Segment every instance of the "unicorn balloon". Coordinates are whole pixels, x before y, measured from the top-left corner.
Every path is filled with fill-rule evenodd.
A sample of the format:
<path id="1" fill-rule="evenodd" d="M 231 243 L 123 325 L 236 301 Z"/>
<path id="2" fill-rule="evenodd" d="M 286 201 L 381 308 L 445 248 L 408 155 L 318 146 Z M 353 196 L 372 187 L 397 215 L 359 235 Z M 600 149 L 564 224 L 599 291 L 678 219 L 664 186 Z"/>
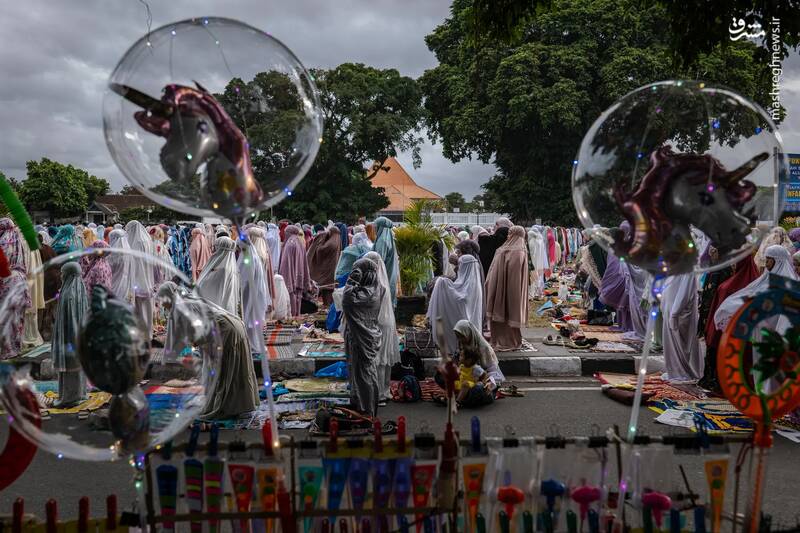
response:
<path id="1" fill-rule="evenodd" d="M 263 192 L 253 173 L 247 139 L 222 106 L 208 91 L 198 84 L 196 88 L 173 84 L 167 85 L 160 100 L 154 98 L 128 86 L 110 83 L 111 90 L 144 109 L 133 114 L 138 125 L 151 134 L 165 138 L 166 142 L 160 152 L 161 167 L 171 179 L 184 185 L 191 185 L 194 179 L 198 178 L 203 206 L 223 216 L 232 217 L 244 216 L 263 200 Z"/>

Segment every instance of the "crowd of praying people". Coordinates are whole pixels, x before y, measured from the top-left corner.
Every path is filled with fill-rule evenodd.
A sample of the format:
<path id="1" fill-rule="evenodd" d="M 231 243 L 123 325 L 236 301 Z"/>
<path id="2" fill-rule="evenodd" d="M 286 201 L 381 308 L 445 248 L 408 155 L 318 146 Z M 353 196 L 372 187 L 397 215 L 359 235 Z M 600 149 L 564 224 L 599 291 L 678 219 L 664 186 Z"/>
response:
<path id="1" fill-rule="evenodd" d="M 220 374 L 203 416 L 212 419 L 238 416 L 258 408 L 259 397 L 252 355 L 265 353 L 263 327 L 267 321 L 284 321 L 327 308 L 327 330 L 341 332 L 348 361 L 351 408 L 374 417 L 379 406 L 390 399 L 391 368 L 401 361 L 395 312 L 400 294 L 400 263 L 391 220 L 380 216 L 371 223 L 294 224 L 289 221 L 249 223 L 240 228 L 225 224 L 145 225 L 135 220 L 106 227 L 91 223 L 84 225 L 36 226 L 40 249 L 32 251 L 11 219 L 0 218 L 0 245 L 9 263 L 9 272 L 0 272 L 0 299 L 10 312 L 3 322 L 0 359 L 10 358 L 50 340 L 54 370 L 58 373 L 59 405 L 73 405 L 86 397 L 87 387 L 74 346 L 94 286 L 100 285 L 130 305 L 145 331 L 151 331 L 159 316 L 166 320 L 165 361 L 177 359 L 183 347 L 178 340 L 192 326 L 174 305 L 181 287 L 195 286 L 195 292 L 182 298 L 183 305 L 201 306 L 219 331 L 225 348 Z M 648 276 L 640 269 L 615 257 L 577 229 L 536 225 L 526 229 L 501 216 L 492 227 L 442 228 L 442 240 L 432 246 L 428 293 L 427 322 L 438 347 L 460 362 L 456 401 L 468 408 L 492 403 L 504 379 L 496 352 L 519 350 L 523 345 L 522 329 L 528 324 L 529 300 L 544 297 L 546 282 L 565 266 L 579 270 L 589 310 L 609 313 L 627 337 L 642 339 L 648 322 L 643 304 Z M 664 350 L 667 378 L 678 381 L 696 381 L 712 391 L 717 387 L 714 360 L 722 330 L 744 300 L 766 289 L 769 273 L 797 280 L 800 269 L 800 228 L 787 232 L 778 226 L 764 240 L 757 253 L 732 266 L 700 276 L 688 274 L 667 278 L 662 299 L 663 328 L 655 333 Z M 711 264 L 720 259 L 713 246 L 698 236 L 703 262 Z M 83 250 L 96 253 L 76 254 L 78 260 L 49 264 L 54 257 Z M 95 249 L 130 250 L 131 254 L 99 253 Z M 172 267 L 168 268 L 147 258 L 156 256 Z"/>

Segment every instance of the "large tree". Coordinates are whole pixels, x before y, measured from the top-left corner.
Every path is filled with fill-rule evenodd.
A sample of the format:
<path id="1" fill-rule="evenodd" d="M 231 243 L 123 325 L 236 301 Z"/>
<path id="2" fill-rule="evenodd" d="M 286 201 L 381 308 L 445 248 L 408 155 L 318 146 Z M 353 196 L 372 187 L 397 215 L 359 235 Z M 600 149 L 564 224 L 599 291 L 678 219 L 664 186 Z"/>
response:
<path id="1" fill-rule="evenodd" d="M 19 185 L 19 196 L 26 208 L 30 211 L 49 211 L 52 218 L 61 218 L 77 216 L 83 213 L 96 196 L 103 194 L 108 191 L 109 185 L 106 180 L 93 176 L 84 170 L 44 158 L 39 161 L 30 161 L 26 162 L 27 178 Z"/>
<path id="2" fill-rule="evenodd" d="M 760 24 L 765 33 L 760 39 L 762 58 L 771 57 L 775 44 L 779 47 L 781 56 L 785 57 L 792 48 L 796 49 L 800 43 L 800 0 L 727 0 L 723 2 L 712 2 L 705 0 L 640 0 L 630 8 L 641 11 L 656 9 L 662 13 L 662 20 L 669 29 L 671 37 L 669 43 L 674 61 L 679 64 L 690 64 L 702 54 L 712 53 L 718 46 L 727 46 L 731 41 L 731 28 L 738 35 L 739 20 L 743 20 L 747 25 Z M 493 41 L 512 43 L 522 40 L 529 23 L 537 17 L 555 11 L 561 4 L 552 0 L 474 0 L 466 12 L 470 40 L 477 44 Z M 777 34 L 777 41 L 772 37 Z"/>
<path id="3" fill-rule="evenodd" d="M 401 151 L 412 151 L 416 164 L 419 160 L 419 148 L 423 141 L 420 134 L 423 119 L 422 94 L 415 80 L 401 75 L 394 69 L 378 69 L 360 64 L 345 63 L 331 70 L 313 70 L 312 74 L 318 87 L 325 124 L 322 143 L 315 161 L 305 178 L 286 200 L 275 207 L 276 214 L 295 220 L 322 222 L 329 219 L 354 222 L 359 215 L 370 215 L 389 204 L 381 189 L 373 188 L 370 180 L 387 158 Z M 268 179 L 282 174 L 291 155 L 283 150 L 290 146 L 301 114 L 294 87 L 284 75 L 276 72 L 264 72 L 247 82 L 237 79 L 231 81 L 219 99 L 249 138 L 255 174 Z"/>
<path id="4" fill-rule="evenodd" d="M 466 201 L 464 197 L 461 193 L 457 192 L 452 192 L 445 195 L 444 199 L 446 203 L 446 206 L 449 211 L 453 211 L 455 209 L 462 209 L 465 207 Z"/>
<path id="5" fill-rule="evenodd" d="M 552 9 L 528 20 L 515 43 L 483 41 L 477 46 L 470 37 L 472 0 L 454 0 L 451 15 L 425 39 L 440 63 L 420 79 L 430 117 L 428 127 L 433 140 L 441 141 L 445 157 L 455 161 L 472 157 L 495 164 L 500 171 L 484 186 L 497 202 L 496 208 L 528 223 L 539 217 L 546 223 L 576 223 L 570 192 L 570 177 L 572 162 L 585 132 L 602 111 L 624 94 L 647 83 L 671 78 L 695 78 L 728 86 L 764 104 L 769 91 L 769 72 L 756 61 L 757 47 L 749 42 L 736 42 L 701 55 L 687 67 L 676 67 L 671 58 L 670 44 L 674 36 L 663 22 L 666 12 L 659 4 L 642 11 L 635 0 L 553 0 Z"/>

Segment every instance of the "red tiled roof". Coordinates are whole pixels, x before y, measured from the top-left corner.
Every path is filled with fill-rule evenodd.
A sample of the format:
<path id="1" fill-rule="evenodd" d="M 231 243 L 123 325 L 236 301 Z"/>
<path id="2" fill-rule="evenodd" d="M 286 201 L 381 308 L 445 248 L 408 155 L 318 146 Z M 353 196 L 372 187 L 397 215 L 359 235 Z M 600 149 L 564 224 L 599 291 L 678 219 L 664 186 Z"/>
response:
<path id="1" fill-rule="evenodd" d="M 385 195 L 391 204 L 382 211 L 405 211 L 413 201 L 421 199 L 442 200 L 440 196 L 435 193 L 416 184 L 399 162 L 393 157 L 389 157 L 371 180 L 373 187 L 384 187 Z M 370 172 L 374 172 L 380 162 L 374 162 Z"/>

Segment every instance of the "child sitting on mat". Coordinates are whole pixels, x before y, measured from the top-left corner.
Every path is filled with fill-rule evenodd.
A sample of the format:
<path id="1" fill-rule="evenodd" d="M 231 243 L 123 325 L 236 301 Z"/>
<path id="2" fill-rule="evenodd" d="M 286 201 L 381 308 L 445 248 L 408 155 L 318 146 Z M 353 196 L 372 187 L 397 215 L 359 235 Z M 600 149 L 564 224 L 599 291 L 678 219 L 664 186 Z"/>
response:
<path id="1" fill-rule="evenodd" d="M 489 378 L 489 376 L 478 363 L 478 359 L 477 354 L 471 352 L 463 351 L 461 354 L 461 362 L 459 366 L 459 377 L 455 384 L 457 404 L 461 407 L 476 407 L 494 402 L 493 401 L 493 395 L 487 390 L 486 383 Z"/>

